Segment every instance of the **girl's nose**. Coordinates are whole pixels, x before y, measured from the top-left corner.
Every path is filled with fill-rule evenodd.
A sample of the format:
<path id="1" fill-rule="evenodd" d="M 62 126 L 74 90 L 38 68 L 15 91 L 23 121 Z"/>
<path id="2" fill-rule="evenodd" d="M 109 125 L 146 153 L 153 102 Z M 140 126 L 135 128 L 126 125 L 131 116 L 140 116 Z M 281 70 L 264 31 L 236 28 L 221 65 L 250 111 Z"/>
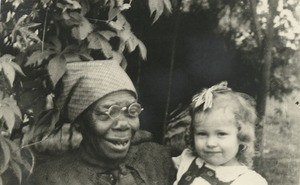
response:
<path id="1" fill-rule="evenodd" d="M 207 138 L 206 145 L 209 147 L 213 147 L 217 146 L 217 141 L 215 137 L 213 137 L 211 136 Z"/>

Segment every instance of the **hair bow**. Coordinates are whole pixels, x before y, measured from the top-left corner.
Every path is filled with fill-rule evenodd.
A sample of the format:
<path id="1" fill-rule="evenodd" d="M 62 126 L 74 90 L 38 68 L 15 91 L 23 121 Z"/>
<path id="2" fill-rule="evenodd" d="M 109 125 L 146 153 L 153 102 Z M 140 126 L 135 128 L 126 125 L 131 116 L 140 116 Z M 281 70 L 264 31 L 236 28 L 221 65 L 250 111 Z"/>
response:
<path id="1" fill-rule="evenodd" d="M 231 88 L 228 88 L 227 85 L 228 85 L 227 81 L 222 81 L 222 82 L 211 87 L 207 89 L 205 89 L 199 93 L 193 96 L 192 103 L 195 103 L 193 109 L 197 108 L 198 107 L 204 103 L 203 110 L 205 110 L 212 107 L 213 94 L 217 92 L 230 91 L 231 91 Z"/>

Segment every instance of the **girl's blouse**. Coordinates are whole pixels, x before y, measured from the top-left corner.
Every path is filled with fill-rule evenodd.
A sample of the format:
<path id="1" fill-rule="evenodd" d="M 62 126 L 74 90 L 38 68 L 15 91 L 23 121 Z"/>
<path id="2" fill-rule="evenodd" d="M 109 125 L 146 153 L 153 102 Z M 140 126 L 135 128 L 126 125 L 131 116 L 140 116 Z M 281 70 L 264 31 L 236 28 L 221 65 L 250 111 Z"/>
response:
<path id="1" fill-rule="evenodd" d="M 225 182 L 229 182 L 234 181 L 230 184 L 232 185 L 268 185 L 267 181 L 259 174 L 256 172 L 250 169 L 246 166 L 214 166 L 206 163 L 205 166 L 215 171 L 215 174 L 219 181 Z M 176 180 L 173 185 L 177 185 L 183 175 L 188 169 L 191 164 L 196 157 L 190 149 L 185 149 L 180 156 L 171 158 L 173 159 L 174 164 L 178 171 L 177 170 Z M 193 185 L 209 185 L 211 184 L 201 177 L 196 177 L 192 183 L 190 184 Z M 201 168 L 205 161 L 198 157 L 197 157 L 196 161 L 196 165 L 200 168 Z"/>

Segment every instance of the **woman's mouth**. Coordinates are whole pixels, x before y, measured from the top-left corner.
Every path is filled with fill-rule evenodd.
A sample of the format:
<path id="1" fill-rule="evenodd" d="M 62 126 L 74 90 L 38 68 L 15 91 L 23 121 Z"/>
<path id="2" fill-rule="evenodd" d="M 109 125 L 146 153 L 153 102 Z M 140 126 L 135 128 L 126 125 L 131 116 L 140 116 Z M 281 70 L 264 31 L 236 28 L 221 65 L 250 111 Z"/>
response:
<path id="1" fill-rule="evenodd" d="M 128 148 L 130 143 L 130 140 L 128 139 L 105 139 L 105 140 L 111 147 L 112 148 L 116 150 L 124 150 Z"/>

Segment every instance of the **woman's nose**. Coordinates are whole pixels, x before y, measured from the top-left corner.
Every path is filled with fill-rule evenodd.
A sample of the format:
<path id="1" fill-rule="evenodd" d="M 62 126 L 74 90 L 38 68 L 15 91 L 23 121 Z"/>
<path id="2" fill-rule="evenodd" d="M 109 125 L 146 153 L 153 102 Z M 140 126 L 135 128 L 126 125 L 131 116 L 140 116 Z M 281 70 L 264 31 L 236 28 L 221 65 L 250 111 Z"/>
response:
<path id="1" fill-rule="evenodd" d="M 128 120 L 122 115 L 119 116 L 121 117 L 119 117 L 115 120 L 115 124 L 113 128 L 113 129 L 122 131 L 130 129 L 130 125 Z"/>

